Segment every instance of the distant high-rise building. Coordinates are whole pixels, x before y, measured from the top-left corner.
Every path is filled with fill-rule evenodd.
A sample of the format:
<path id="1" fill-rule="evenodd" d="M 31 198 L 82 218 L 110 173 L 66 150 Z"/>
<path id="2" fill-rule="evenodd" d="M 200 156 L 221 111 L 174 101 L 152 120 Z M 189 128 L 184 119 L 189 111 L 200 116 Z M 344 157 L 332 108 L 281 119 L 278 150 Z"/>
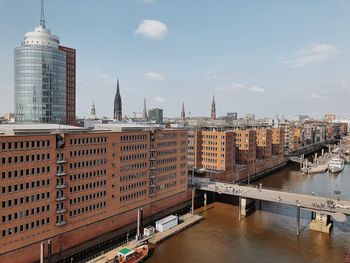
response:
<path id="1" fill-rule="evenodd" d="M 226 122 L 231 123 L 235 120 L 237 120 L 238 114 L 235 112 L 229 112 L 228 114 L 227 112 L 226 121 Z"/>
<path id="2" fill-rule="evenodd" d="M 216 108 L 215 99 L 215 95 L 213 95 L 213 99 L 211 109 L 211 119 L 216 119 Z"/>
<path id="3" fill-rule="evenodd" d="M 144 98 L 144 101 L 143 114 L 142 116 L 145 121 L 147 121 L 147 109 L 146 102 L 146 98 Z"/>
<path id="4" fill-rule="evenodd" d="M 122 102 L 120 93 L 119 84 L 119 78 L 117 81 L 117 89 L 114 101 L 114 119 L 119 120 L 117 121 L 122 121 Z"/>
<path id="5" fill-rule="evenodd" d="M 93 102 L 91 110 L 91 116 L 96 116 L 96 114 L 95 103 Z"/>
<path id="6" fill-rule="evenodd" d="M 324 119 L 329 122 L 332 122 L 336 120 L 336 115 L 334 114 L 325 114 L 325 115 Z"/>
<path id="7" fill-rule="evenodd" d="M 157 124 L 162 123 L 163 123 L 163 109 L 155 108 L 148 110 L 148 120 L 152 122 L 159 123 Z"/>
<path id="8" fill-rule="evenodd" d="M 42 0 L 40 25 L 32 32 L 26 33 L 21 47 L 15 48 L 14 54 L 15 94 L 15 116 L 16 122 L 27 123 L 44 123 L 75 124 L 75 50 L 69 48 L 61 47 L 59 37 L 52 34 L 50 30 L 46 28 L 44 13 L 44 6 Z"/>
<path id="9" fill-rule="evenodd" d="M 183 102 L 182 104 L 181 118 L 183 120 L 185 120 L 186 117 L 185 112 L 185 107 Z"/>
<path id="10" fill-rule="evenodd" d="M 59 50 L 60 50 L 66 53 L 66 124 L 71 125 L 75 125 L 76 121 L 76 50 L 71 48 L 60 46 L 59 45 Z"/>

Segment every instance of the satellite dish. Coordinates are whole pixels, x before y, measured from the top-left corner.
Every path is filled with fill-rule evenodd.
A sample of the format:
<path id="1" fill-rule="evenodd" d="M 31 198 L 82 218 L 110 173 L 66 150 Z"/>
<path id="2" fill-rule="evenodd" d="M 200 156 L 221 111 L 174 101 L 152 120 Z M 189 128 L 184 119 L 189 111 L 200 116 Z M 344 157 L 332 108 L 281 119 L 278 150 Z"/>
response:
<path id="1" fill-rule="evenodd" d="M 332 214 L 333 219 L 338 222 L 345 222 L 346 220 L 346 215 L 342 213 L 337 212 L 337 213 Z"/>

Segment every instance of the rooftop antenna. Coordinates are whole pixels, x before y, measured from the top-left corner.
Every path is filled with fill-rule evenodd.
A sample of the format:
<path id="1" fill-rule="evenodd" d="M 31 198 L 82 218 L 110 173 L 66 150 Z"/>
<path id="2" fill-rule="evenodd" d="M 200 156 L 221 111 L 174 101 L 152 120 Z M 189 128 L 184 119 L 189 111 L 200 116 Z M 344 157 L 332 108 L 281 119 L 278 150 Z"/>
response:
<path id="1" fill-rule="evenodd" d="M 41 25 L 44 29 L 45 27 L 45 21 L 44 6 L 44 0 L 41 0 L 41 12 L 40 27 Z"/>

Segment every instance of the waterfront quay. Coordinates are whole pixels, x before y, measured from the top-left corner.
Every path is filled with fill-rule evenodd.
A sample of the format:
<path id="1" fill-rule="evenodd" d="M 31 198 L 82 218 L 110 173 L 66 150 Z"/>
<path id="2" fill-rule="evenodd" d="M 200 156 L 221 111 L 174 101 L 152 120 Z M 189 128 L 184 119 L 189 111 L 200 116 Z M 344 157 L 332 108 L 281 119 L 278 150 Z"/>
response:
<path id="1" fill-rule="evenodd" d="M 171 237 L 188 228 L 202 220 L 202 216 L 198 215 L 189 214 L 185 214 L 179 218 L 181 222 L 176 226 L 163 232 L 158 232 L 152 235 L 153 236 L 146 237 L 140 240 L 133 240 L 102 255 L 92 260 L 88 261 L 88 263 L 104 263 L 113 262 L 116 256 L 118 251 L 124 248 L 133 249 L 142 244 L 147 242 L 152 245 L 156 245 L 165 240 Z"/>

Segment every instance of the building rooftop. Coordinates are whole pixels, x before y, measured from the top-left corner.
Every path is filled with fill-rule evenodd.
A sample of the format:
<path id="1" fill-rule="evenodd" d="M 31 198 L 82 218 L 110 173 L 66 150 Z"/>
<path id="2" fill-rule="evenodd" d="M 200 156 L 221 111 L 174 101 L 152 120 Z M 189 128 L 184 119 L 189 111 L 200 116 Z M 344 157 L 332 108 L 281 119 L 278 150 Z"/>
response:
<path id="1" fill-rule="evenodd" d="M 160 128 L 162 126 L 149 124 L 131 123 L 109 123 L 107 124 L 96 124 L 94 125 L 95 129 L 93 130 L 102 130 L 119 131 L 117 132 L 126 131 L 132 131 L 147 130 L 156 128 Z"/>
<path id="2" fill-rule="evenodd" d="M 87 129 L 79 127 L 73 126 L 64 125 L 56 124 L 0 124 L 0 135 L 14 135 L 35 134 L 44 134 L 62 132 L 68 132 L 87 131 Z"/>

